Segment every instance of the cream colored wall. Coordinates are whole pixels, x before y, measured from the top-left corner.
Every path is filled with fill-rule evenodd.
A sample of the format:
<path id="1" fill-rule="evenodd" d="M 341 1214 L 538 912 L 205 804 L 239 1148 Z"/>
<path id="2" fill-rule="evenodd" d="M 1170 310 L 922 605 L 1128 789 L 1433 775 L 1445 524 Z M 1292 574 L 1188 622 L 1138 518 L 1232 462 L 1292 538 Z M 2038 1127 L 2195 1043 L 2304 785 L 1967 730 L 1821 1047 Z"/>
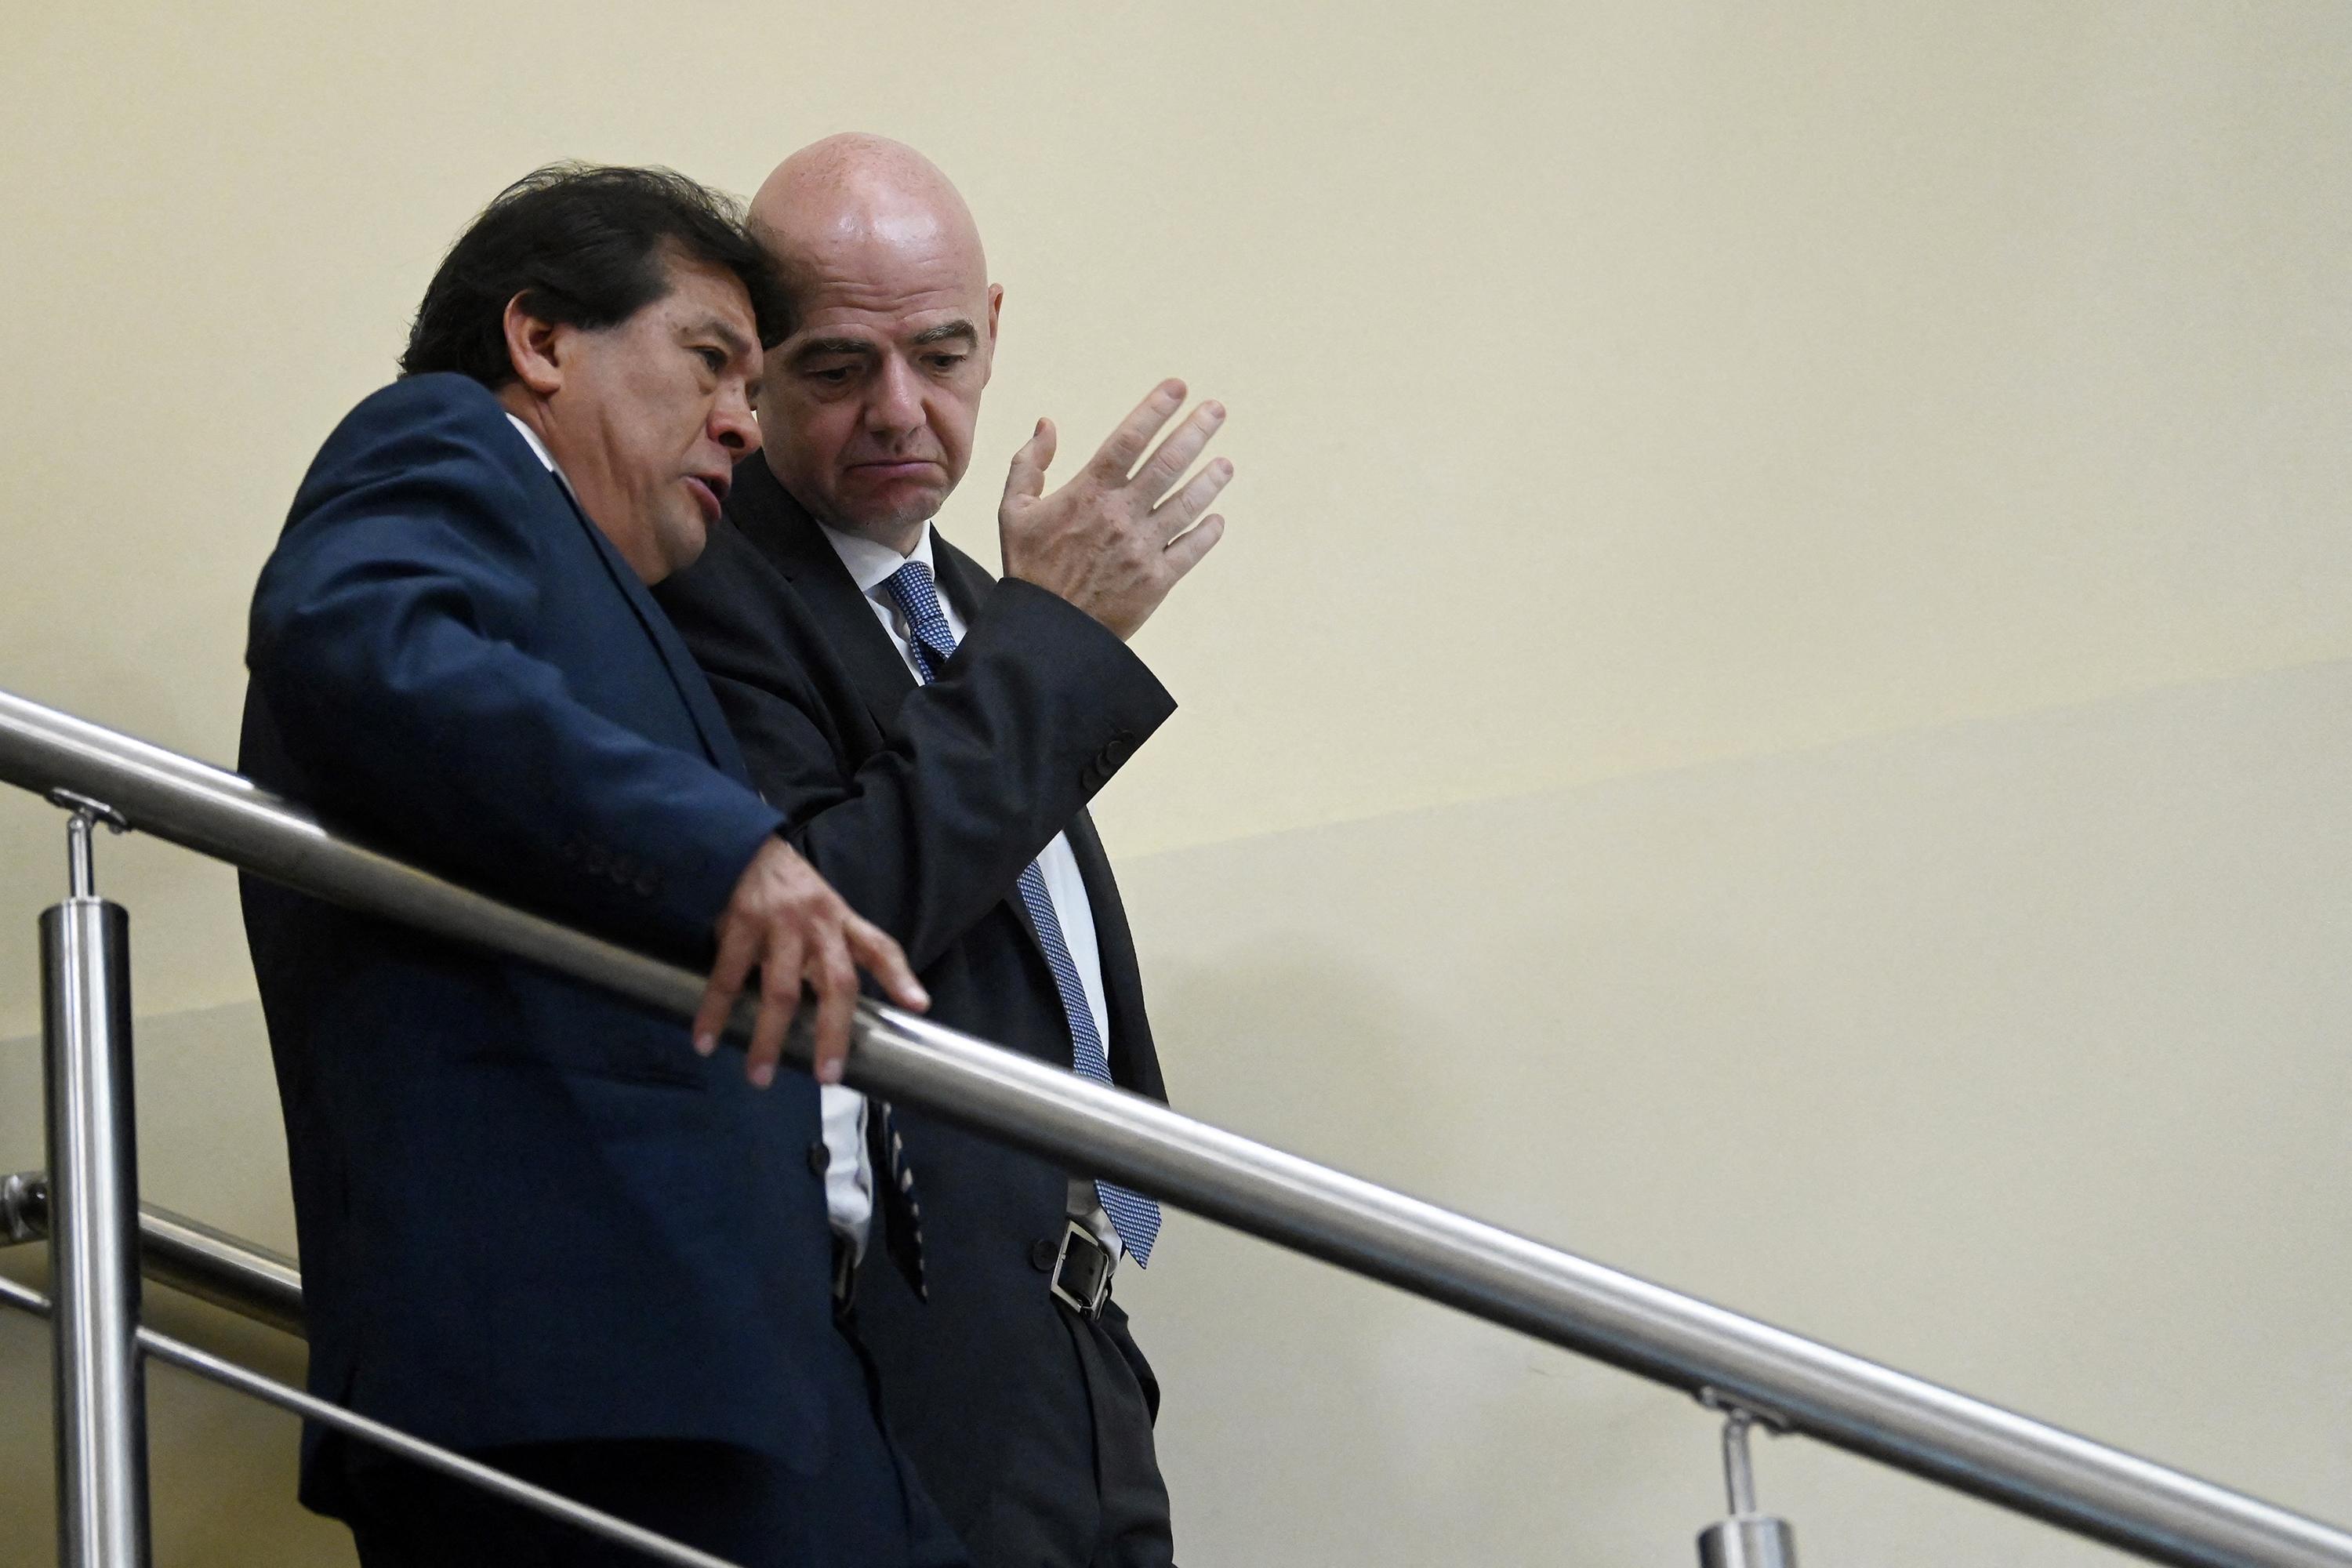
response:
<path id="1" fill-rule="evenodd" d="M 2324 1510 L 2347 1479 L 2330 1194 L 2340 1188 L 2342 770 L 2352 611 L 2352 13 L 2338 4 L 1286 5 L 542 6 L 520 38 L 501 11 L 436 1 L 396 7 L 14 7 L 0 63 L 0 481 L 6 487 L 0 685 L 213 758 L 233 754 L 244 598 L 304 463 L 335 417 L 383 378 L 440 248 L 501 183 L 553 156 L 664 161 L 740 192 L 794 144 L 858 126 L 929 149 L 971 196 L 1009 301 L 974 476 L 945 525 L 985 553 L 995 473 L 1039 412 L 1083 446 L 1167 372 L 1232 405 L 1230 537 L 1140 638 L 1185 709 L 1103 799 L 1188 1104 L 1704 1291 Z M 1706 1431 L 1672 1400 L 1181 1224 L 1166 1268 L 1139 1289 L 1172 1374 L 1168 1456 L 1195 1560 L 1374 1562 L 1490 1561 L 1654 1561 L 1709 1509 Z M 138 839 L 105 847 L 106 880 L 136 917 L 152 1191 L 222 1222 L 281 1234 L 271 1109 L 226 874 Z M 1817 1562 L 2082 1555 L 1841 1460 L 1771 1452 Z M 214 1562 L 202 1532 L 255 1529 L 290 1443 L 274 1418 L 177 1391 L 158 1415 L 167 1563 Z M 30 911 L 58 885 L 55 814 L 10 791 L 1 800 L 0 1038 L 35 1026 Z M 0 1320 L 0 1562 L 28 1550 L 37 1341 Z M 0 1161 L 32 1164 L 24 1044 L 0 1047 Z M 1746 1123 L 1778 1130 L 1770 1161 L 1726 1142 Z M 219 1148 L 239 1158 L 234 1190 L 195 1180 Z M 217 1516 L 210 1478 L 248 1477 Z"/>
<path id="2" fill-rule="evenodd" d="M 971 194 L 1008 291 L 1001 372 L 951 531 L 985 550 L 996 474 L 1038 413 L 1100 433 L 1160 374 L 1181 373 L 1233 406 L 1229 542 L 1143 637 L 1187 710 L 1103 805 L 1115 837 L 1139 852 L 2352 653 L 2352 12 L 2338 3 L 1671 5 L 939 5 L 540 7 L 521 39 L 499 8 L 432 0 L 367 7 L 17 7 L 0 73 L 0 364 L 11 580 L 0 657 L 6 685 L 215 758 L 233 752 L 244 602 L 301 468 L 340 413 L 385 379 L 423 281 L 457 227 L 508 178 L 556 155 L 667 161 L 739 191 L 813 135 L 866 125 L 930 148 Z M 226 880 L 176 856 L 136 854 L 152 1002 L 201 1005 L 247 992 L 218 945 Z M 0 818 L 0 876 L 48 881 L 56 858 L 46 812 L 12 800 Z M 32 1026 L 26 994 L 0 1002 L 0 1031 Z"/>

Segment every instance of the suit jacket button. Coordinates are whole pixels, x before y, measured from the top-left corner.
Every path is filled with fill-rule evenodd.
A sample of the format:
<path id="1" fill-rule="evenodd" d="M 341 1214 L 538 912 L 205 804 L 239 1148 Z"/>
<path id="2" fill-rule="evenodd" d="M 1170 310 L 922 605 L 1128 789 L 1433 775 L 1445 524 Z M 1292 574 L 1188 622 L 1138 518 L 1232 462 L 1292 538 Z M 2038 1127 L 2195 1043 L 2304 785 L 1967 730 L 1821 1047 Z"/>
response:
<path id="1" fill-rule="evenodd" d="M 1059 1254 L 1058 1246 L 1053 1240 L 1040 1239 L 1033 1242 L 1029 1249 L 1029 1259 L 1034 1268 L 1042 1272 L 1052 1271 Z"/>
<path id="2" fill-rule="evenodd" d="M 808 1147 L 807 1155 L 809 1166 L 812 1173 L 821 1177 L 828 1171 L 830 1161 L 830 1152 L 824 1141 L 820 1140 L 812 1142 Z"/>

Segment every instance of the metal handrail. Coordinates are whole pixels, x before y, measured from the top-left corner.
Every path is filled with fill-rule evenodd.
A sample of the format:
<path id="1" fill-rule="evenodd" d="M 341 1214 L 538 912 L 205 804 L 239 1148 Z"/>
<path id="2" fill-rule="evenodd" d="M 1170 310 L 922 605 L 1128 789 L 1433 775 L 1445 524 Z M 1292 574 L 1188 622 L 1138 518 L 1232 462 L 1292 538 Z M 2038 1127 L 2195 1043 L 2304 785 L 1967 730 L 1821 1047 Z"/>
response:
<path id="1" fill-rule="evenodd" d="M 2165 1563 L 2211 1568 L 2352 1568 L 2352 1533 L 1269 1147 L 939 1026 L 868 1003 L 856 1021 L 846 1080 L 1072 1165 L 1127 1183 L 1206 1217 L 2045 1521 Z M 134 827 L 325 900 L 520 958 L 680 1016 L 696 1011 L 704 977 L 478 895 L 336 835 L 306 812 L 236 775 L 6 693 L 0 693 L 0 778 L 46 795 L 62 788 L 114 808 Z M 805 1066 L 804 1032 L 787 1049 Z"/>
<path id="2" fill-rule="evenodd" d="M 144 1277 L 248 1319 L 299 1337 L 306 1334 L 300 1272 L 295 1259 L 153 1204 L 142 1203 L 139 1214 L 141 1270 Z M 0 1246 L 47 1238 L 49 1230 L 47 1182 L 43 1173 L 20 1173 L 0 1178 Z"/>
<path id="3" fill-rule="evenodd" d="M 728 1561 L 499 1470 L 474 1458 L 444 1448 L 257 1373 L 185 1342 L 142 1325 L 134 1331 L 140 1352 L 251 1397 L 337 1429 L 402 1458 L 594 1534 L 635 1548 L 646 1556 L 688 1568 L 738 1568 Z M 52 1317 L 53 1304 L 38 1291 L 0 1277 L 0 1304 L 39 1318 Z"/>

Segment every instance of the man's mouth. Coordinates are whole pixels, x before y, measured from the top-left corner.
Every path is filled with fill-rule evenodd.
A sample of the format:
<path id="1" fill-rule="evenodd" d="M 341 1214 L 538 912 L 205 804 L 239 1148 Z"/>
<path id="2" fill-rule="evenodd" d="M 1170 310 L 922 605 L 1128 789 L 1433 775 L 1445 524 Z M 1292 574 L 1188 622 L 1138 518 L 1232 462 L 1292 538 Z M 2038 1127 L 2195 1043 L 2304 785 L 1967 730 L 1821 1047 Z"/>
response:
<path id="1" fill-rule="evenodd" d="M 850 464 L 851 471 L 866 479 L 884 480 L 929 477 L 941 467 L 936 460 L 917 458 L 900 459 L 894 458 Z"/>
<path id="2" fill-rule="evenodd" d="M 688 475 L 685 482 L 705 513 L 706 521 L 716 521 L 721 512 L 724 499 L 731 482 L 731 476 L 724 473 L 707 475 Z"/>

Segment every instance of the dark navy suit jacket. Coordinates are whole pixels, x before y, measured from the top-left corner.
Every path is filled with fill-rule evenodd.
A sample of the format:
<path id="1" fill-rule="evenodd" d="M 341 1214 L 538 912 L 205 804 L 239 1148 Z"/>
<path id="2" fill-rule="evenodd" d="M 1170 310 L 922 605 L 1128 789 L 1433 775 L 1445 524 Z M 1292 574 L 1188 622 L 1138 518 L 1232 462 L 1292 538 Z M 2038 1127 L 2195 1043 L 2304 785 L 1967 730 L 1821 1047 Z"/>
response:
<path id="1" fill-rule="evenodd" d="M 710 679 L 763 794 L 789 816 L 785 834 L 853 905 L 899 940 L 931 996 L 930 1018 L 1067 1068 L 1073 1052 L 1066 1015 L 1014 884 L 1022 869 L 1066 829 L 1093 910 L 1109 1019 L 1111 1073 L 1121 1088 L 1165 1099 L 1132 938 L 1087 803 L 1173 710 L 1174 700 L 1119 638 L 1066 601 L 1024 581 L 998 582 L 969 557 L 937 540 L 937 578 L 970 628 L 940 679 L 919 690 L 885 629 L 819 528 L 756 454 L 739 464 L 726 512 L 701 560 L 655 590 Z M 1016 1436 L 1045 1426 L 1092 1430 L 1087 1390 L 1046 1277 L 1066 1224 L 1069 1175 L 1051 1163 L 904 1105 L 898 1117 L 920 1192 L 929 1302 L 919 1301 L 877 1247 L 868 1247 L 858 1295 L 859 1330 L 879 1362 L 889 1424 L 950 1521 L 983 1559 L 990 1508 L 1027 1450 Z M 1157 1387 L 1115 1304 L 1106 1322 L 1151 1397 Z"/>
<path id="2" fill-rule="evenodd" d="M 825 1461 L 849 1351 L 831 1326 L 826 1211 L 808 1152 L 820 1135 L 815 1086 L 790 1073 L 763 1093 L 744 1085 L 740 1055 L 694 1056 L 686 1025 L 566 979 L 246 879 L 245 914 L 279 1079 L 295 1187 L 314 1392 L 437 1441 L 464 1447 L 599 1437 L 685 1437 L 740 1443 L 812 1473 Z M 457 375 L 397 382 L 362 402 L 329 438 L 303 483 L 252 604 L 242 769 L 342 829 L 472 886 L 685 963 L 708 963 L 714 922 L 742 868 L 783 817 L 761 801 L 705 680 L 644 586 L 479 384 Z M 305 1500 L 334 1511 L 340 1474 L 314 1430 L 306 1444 Z"/>

